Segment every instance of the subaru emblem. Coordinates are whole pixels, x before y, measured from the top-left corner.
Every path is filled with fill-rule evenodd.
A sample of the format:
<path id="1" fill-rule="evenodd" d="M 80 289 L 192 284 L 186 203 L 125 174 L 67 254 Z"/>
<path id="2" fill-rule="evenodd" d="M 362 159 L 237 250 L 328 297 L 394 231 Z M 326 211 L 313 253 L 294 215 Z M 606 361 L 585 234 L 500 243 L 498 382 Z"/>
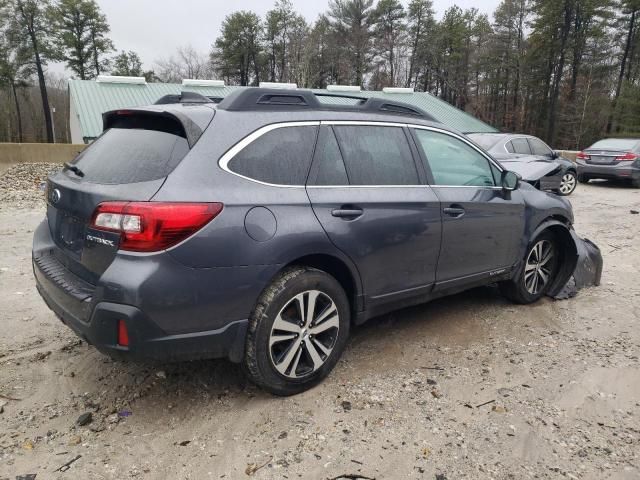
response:
<path id="1" fill-rule="evenodd" d="M 61 193 L 59 189 L 54 189 L 51 194 L 51 201 L 53 204 L 57 204 L 60 201 L 61 197 Z"/>

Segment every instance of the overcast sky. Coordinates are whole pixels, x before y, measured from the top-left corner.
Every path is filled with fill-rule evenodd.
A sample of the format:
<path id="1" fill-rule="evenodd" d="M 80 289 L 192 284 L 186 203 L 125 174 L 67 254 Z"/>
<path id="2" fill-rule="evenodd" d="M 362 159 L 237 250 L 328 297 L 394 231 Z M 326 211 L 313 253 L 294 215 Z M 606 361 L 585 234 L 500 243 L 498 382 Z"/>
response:
<path id="1" fill-rule="evenodd" d="M 262 17 L 273 7 L 275 0 L 180 0 L 176 1 L 158 0 L 96 0 L 107 16 L 111 29 L 111 36 L 118 50 L 133 50 L 140 54 L 146 68 L 152 68 L 155 60 L 171 55 L 180 46 L 190 44 L 203 53 L 208 53 L 219 32 L 221 24 L 225 16 L 237 10 L 252 10 Z M 492 14 L 500 0 L 434 0 L 434 5 L 438 18 L 450 5 L 457 4 L 463 9 L 475 6 L 485 13 Z M 310 22 L 327 9 L 328 0 L 293 0 L 295 9 L 303 15 Z"/>

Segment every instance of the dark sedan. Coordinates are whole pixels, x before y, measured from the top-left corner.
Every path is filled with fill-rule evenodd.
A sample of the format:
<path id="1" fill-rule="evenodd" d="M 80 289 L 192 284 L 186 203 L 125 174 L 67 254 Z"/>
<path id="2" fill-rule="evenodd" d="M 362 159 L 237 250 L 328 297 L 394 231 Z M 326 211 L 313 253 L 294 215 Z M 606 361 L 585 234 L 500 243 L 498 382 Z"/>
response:
<path id="1" fill-rule="evenodd" d="M 467 135 L 502 162 L 510 160 L 508 167 L 520 174 L 530 183 L 538 182 L 537 188 L 550 189 L 561 195 L 571 195 L 577 186 L 577 168 L 573 162 L 561 156 L 540 139 L 529 135 L 498 133 L 494 134 L 488 133 L 480 133 Z M 530 168 L 533 156 L 538 161 L 548 161 L 547 169 L 536 169 L 542 174 L 537 178 L 528 179 L 523 173 L 530 174 Z M 522 166 L 522 172 L 517 163 L 529 164 Z M 553 188 L 545 188 L 544 185 L 551 185 Z"/>
<path id="2" fill-rule="evenodd" d="M 618 139 L 612 138 L 598 141 L 590 147 L 579 153 L 577 157 L 578 171 L 578 177 L 580 181 L 585 183 L 592 179 L 606 179 L 630 181 L 634 187 L 640 188 L 640 139 Z"/>

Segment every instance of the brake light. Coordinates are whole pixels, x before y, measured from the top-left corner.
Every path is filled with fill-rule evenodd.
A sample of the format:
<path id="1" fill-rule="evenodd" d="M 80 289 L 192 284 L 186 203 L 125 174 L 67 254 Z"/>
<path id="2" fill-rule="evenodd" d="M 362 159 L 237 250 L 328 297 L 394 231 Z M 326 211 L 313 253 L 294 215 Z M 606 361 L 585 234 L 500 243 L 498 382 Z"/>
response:
<path id="1" fill-rule="evenodd" d="M 582 160 L 586 160 L 590 159 L 590 156 L 587 154 L 581 151 L 576 156 L 576 158 Z"/>
<path id="2" fill-rule="evenodd" d="M 119 248 L 123 250 L 141 252 L 153 252 L 166 249 L 182 241 L 195 233 L 216 217 L 223 209 L 223 203 L 175 203 L 153 202 L 107 202 L 99 204 L 94 213 L 91 225 L 95 229 L 120 233 L 121 237 Z"/>
<path id="3" fill-rule="evenodd" d="M 120 319 L 118 322 L 118 338 L 117 342 L 119 346 L 129 347 L 129 341 L 128 330 L 126 324 L 124 320 Z"/>
<path id="4" fill-rule="evenodd" d="M 638 159 L 638 155 L 634 154 L 635 153 L 628 152 L 623 155 L 619 156 L 616 157 L 616 161 L 634 161 Z"/>

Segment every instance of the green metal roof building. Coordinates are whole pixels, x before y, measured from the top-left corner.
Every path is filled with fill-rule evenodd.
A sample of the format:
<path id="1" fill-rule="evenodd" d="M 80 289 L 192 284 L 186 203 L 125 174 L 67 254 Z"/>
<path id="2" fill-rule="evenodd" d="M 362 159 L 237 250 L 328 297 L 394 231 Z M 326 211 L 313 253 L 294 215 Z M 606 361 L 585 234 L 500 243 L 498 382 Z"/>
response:
<path id="1" fill-rule="evenodd" d="M 99 76 L 97 80 L 69 80 L 70 110 L 70 130 L 72 143 L 89 143 L 102 133 L 102 114 L 107 111 L 153 104 L 161 97 L 168 94 L 178 94 L 183 91 L 195 92 L 210 97 L 223 98 L 237 88 L 252 88 L 248 87 L 225 86 L 222 81 L 184 80 L 182 84 L 146 83 L 143 78 Z M 414 92 L 409 89 L 393 88 L 382 91 L 360 91 L 353 87 L 329 86 L 329 91 L 346 95 L 387 98 L 413 105 L 426 111 L 444 124 L 463 132 L 496 132 L 496 129 L 465 112 L 428 93 L 422 92 Z M 350 101 L 332 98 L 325 101 L 348 103 Z"/>

